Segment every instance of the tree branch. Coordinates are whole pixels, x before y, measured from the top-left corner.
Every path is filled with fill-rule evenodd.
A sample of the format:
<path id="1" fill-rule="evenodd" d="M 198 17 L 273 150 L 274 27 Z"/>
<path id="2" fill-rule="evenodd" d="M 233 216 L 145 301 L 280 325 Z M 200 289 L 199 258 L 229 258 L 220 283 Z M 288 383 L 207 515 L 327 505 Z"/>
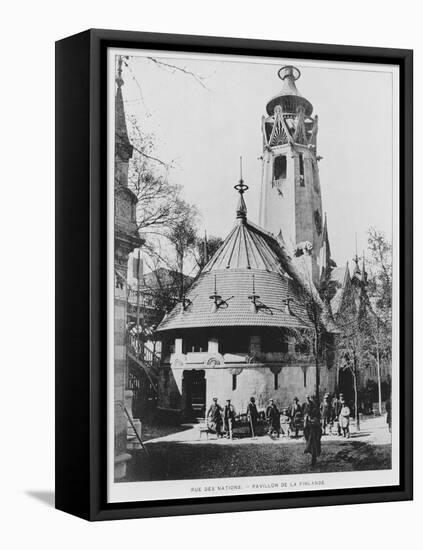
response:
<path id="1" fill-rule="evenodd" d="M 171 70 L 172 72 L 179 71 L 192 77 L 199 84 L 205 89 L 209 91 L 209 88 L 203 83 L 203 78 L 188 70 L 184 68 L 171 64 L 165 62 L 157 59 L 153 57 L 146 57 L 151 61 L 159 66 L 165 67 Z"/>

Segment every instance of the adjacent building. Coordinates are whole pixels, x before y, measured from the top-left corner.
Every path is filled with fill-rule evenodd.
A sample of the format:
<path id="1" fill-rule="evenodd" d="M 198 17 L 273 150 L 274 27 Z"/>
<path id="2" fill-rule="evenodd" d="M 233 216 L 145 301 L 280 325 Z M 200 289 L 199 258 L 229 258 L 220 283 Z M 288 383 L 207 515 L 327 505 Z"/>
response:
<path id="1" fill-rule="evenodd" d="M 129 254 L 137 247 L 141 245 L 136 223 L 136 196 L 128 187 L 128 167 L 132 154 L 132 146 L 128 137 L 122 93 L 122 58 L 118 57 L 115 103 L 115 174 L 114 189 L 115 205 L 114 228 L 114 256 L 115 278 L 114 305 L 114 402 L 115 406 L 114 415 L 115 437 L 115 480 L 124 477 L 126 470 L 126 463 L 131 457 L 127 452 L 127 420 L 125 408 L 131 412 L 131 402 L 132 392 L 128 389 L 127 372 L 127 356 L 126 337 L 127 315 L 127 271 Z"/>

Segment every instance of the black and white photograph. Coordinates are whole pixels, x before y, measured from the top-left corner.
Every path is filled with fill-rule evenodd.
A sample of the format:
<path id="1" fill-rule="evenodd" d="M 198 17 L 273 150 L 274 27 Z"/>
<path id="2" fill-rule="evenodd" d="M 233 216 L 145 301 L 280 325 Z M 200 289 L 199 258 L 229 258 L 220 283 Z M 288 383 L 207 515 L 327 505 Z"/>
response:
<path id="1" fill-rule="evenodd" d="M 396 485 L 399 478 L 399 332 L 398 328 L 399 190 L 399 74 L 396 66 L 385 65 L 109 48 L 108 55 L 108 347 L 108 502 L 119 502 Z"/>
<path id="2" fill-rule="evenodd" d="M 126 550 L 127 546 L 150 550 L 275 550 L 284 549 L 394 550 L 418 547 L 422 514 L 423 476 L 419 463 L 423 448 L 420 432 L 420 390 L 423 386 L 421 330 L 423 214 L 422 122 L 423 118 L 423 35 L 418 3 L 320 0 L 245 2 L 233 0 L 83 1 L 22 0 L 4 5 L 0 38 L 3 43 L 1 224 L 2 228 L 1 405 L 2 417 L 0 547 L 9 550 Z"/>

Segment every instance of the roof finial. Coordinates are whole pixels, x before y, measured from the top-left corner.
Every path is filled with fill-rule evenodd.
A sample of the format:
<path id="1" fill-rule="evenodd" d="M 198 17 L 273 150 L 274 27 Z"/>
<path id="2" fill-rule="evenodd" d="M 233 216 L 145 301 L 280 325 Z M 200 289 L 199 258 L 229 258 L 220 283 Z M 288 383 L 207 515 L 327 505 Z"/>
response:
<path id="1" fill-rule="evenodd" d="M 296 67 L 291 65 L 288 65 L 281 67 L 278 72 L 278 76 L 282 81 L 283 79 L 288 78 L 294 81 L 298 80 L 300 78 L 301 74 L 300 70 Z"/>
<path id="2" fill-rule="evenodd" d="M 358 254 L 357 237 L 357 233 L 355 233 L 355 257 L 353 259 L 356 264 L 357 268 L 358 267 L 359 259 Z"/>
<path id="3" fill-rule="evenodd" d="M 354 275 L 352 276 L 357 276 L 358 278 L 361 274 L 361 271 L 359 265 L 359 259 L 357 248 L 357 233 L 355 233 L 355 256 L 353 259 L 356 265 L 355 264 Z"/>
<path id="4" fill-rule="evenodd" d="M 240 158 L 240 179 L 238 184 L 233 187 L 238 191 L 240 195 L 237 208 L 237 218 L 242 220 L 246 220 L 247 208 L 243 196 L 245 192 L 249 187 L 245 185 L 242 176 L 242 155 Z"/>

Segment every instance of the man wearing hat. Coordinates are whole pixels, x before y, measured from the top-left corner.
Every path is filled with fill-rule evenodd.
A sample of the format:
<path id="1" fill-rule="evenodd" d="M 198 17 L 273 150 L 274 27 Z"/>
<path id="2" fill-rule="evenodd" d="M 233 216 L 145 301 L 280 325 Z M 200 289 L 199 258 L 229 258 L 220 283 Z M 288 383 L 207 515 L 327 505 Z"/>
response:
<path id="1" fill-rule="evenodd" d="M 210 430 L 215 432 L 218 438 L 222 436 L 222 407 L 218 403 L 217 397 L 213 397 L 213 402 L 208 411 L 207 416 L 207 423 Z"/>
<path id="2" fill-rule="evenodd" d="M 227 437 L 231 439 L 233 438 L 233 423 L 236 415 L 235 410 L 232 404 L 230 399 L 227 399 L 225 407 L 223 412 L 224 428 Z"/>
<path id="3" fill-rule="evenodd" d="M 343 393 L 340 393 L 338 399 L 335 394 L 335 396 L 332 402 L 332 422 L 336 422 L 337 426 L 338 435 L 341 435 L 341 428 L 339 422 L 339 417 L 342 407 L 342 402 L 344 399 Z"/>
<path id="4" fill-rule="evenodd" d="M 321 435 L 326 435 L 326 428 L 328 425 L 331 431 L 332 413 L 332 408 L 331 404 L 329 400 L 329 392 L 324 395 L 323 401 L 320 407 L 320 413 L 321 417 L 323 434 Z"/>
<path id="5" fill-rule="evenodd" d="M 258 417 L 258 413 L 256 404 L 255 403 L 255 398 L 251 397 L 249 403 L 247 407 L 247 416 L 249 424 L 251 437 L 255 437 Z"/>
<path id="6" fill-rule="evenodd" d="M 298 437 L 298 433 L 301 428 L 303 424 L 302 417 L 302 408 L 297 397 L 294 397 L 293 403 L 290 406 L 288 410 L 288 414 L 290 418 L 291 424 L 291 430 L 295 433 L 295 437 Z"/>

